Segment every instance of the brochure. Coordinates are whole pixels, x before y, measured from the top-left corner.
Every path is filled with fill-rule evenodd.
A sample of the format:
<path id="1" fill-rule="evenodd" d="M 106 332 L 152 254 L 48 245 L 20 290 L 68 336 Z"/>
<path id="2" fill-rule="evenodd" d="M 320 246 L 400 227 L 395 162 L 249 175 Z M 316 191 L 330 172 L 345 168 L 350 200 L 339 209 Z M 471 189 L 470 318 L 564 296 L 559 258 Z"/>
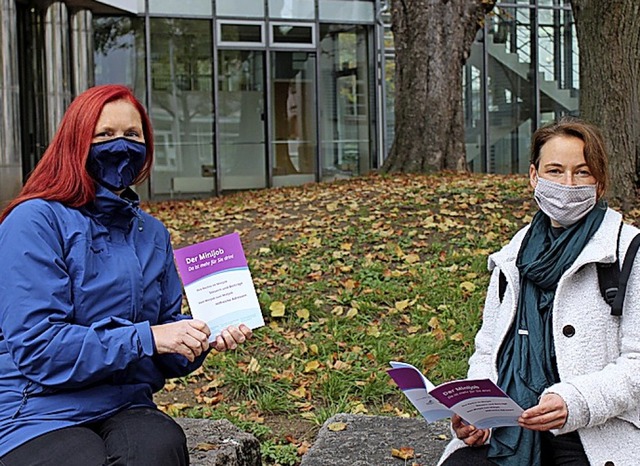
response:
<path id="1" fill-rule="evenodd" d="M 193 317 L 206 322 L 211 330 L 210 341 L 214 341 L 224 328 L 242 323 L 253 329 L 264 325 L 264 321 L 258 300 L 239 235 L 235 233 L 174 250 L 174 255 Z"/>
<path id="2" fill-rule="evenodd" d="M 489 379 L 467 380 L 458 380 L 444 383 L 435 387 L 417 368 L 410 364 L 392 361 L 388 373 L 414 406 L 429 423 L 457 414 L 466 422 L 480 429 L 505 426 L 518 426 L 517 420 L 524 410 L 493 382 Z"/>

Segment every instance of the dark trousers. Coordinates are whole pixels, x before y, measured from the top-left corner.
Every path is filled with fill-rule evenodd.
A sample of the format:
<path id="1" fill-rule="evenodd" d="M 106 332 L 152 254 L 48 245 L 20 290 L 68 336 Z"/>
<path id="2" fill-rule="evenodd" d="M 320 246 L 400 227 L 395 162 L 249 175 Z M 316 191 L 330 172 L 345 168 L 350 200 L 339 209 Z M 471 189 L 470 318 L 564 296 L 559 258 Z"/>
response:
<path id="1" fill-rule="evenodd" d="M 48 433 L 31 440 L 8 453 L 0 459 L 0 466 L 182 466 L 190 464 L 185 435 L 180 426 L 171 418 L 157 409 L 139 408 L 122 411 L 103 421 L 85 425 L 66 428 Z"/>
<path id="2" fill-rule="evenodd" d="M 555 436 L 547 432 L 542 434 L 542 465 L 547 466 L 588 466 L 590 465 L 583 448 L 578 434 L 575 432 L 563 435 Z M 495 463 L 487 459 L 489 445 L 484 446 L 464 448 L 457 450 L 451 455 L 447 459 L 441 466 L 495 466 Z"/>

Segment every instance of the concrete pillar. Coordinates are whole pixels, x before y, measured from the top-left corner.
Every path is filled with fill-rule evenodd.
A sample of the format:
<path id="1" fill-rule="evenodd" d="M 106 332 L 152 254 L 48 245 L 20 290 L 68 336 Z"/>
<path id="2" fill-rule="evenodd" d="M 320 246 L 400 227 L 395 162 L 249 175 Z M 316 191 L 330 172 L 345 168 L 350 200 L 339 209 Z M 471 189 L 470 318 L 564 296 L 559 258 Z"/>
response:
<path id="1" fill-rule="evenodd" d="M 17 18 L 14 0 L 0 0 L 0 209 L 19 192 L 22 184 L 22 177 L 19 92 L 17 49 Z"/>
<path id="2" fill-rule="evenodd" d="M 84 9 L 74 12 L 71 17 L 72 62 L 71 67 L 73 73 L 74 95 L 76 96 L 94 85 L 94 49 L 92 19 L 92 11 Z"/>
<path id="3" fill-rule="evenodd" d="M 47 106 L 47 137 L 50 142 L 64 113 L 71 101 L 70 37 L 69 19 L 67 7 L 63 2 L 54 2 L 46 9 L 45 20 L 45 69 L 46 77 L 45 81 Z"/>

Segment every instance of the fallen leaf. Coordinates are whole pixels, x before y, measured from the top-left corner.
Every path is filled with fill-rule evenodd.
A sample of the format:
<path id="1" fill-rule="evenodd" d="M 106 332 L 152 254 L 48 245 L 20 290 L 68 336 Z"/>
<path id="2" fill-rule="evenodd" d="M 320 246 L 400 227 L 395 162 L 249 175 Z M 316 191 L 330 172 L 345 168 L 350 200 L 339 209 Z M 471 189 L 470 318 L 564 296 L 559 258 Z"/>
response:
<path id="1" fill-rule="evenodd" d="M 393 457 L 399 458 L 405 460 L 411 459 L 415 457 L 415 452 L 413 448 L 407 447 L 402 447 L 398 449 L 392 449 L 391 453 Z"/>
<path id="2" fill-rule="evenodd" d="M 201 451 L 208 451 L 215 450 L 220 448 L 220 446 L 215 444 L 203 442 L 204 443 L 198 443 L 195 448 L 196 450 Z"/>
<path id="3" fill-rule="evenodd" d="M 471 293 L 472 292 L 476 289 L 476 285 L 471 282 L 467 281 L 460 283 L 460 288 L 464 291 Z"/>
<path id="4" fill-rule="evenodd" d="M 409 254 L 405 256 L 404 259 L 407 263 L 412 264 L 420 261 L 420 256 L 416 254 Z"/>
<path id="5" fill-rule="evenodd" d="M 316 371 L 320 366 L 320 363 L 316 360 L 312 361 L 310 361 L 305 365 L 304 372 L 307 373 Z"/>
<path id="6" fill-rule="evenodd" d="M 274 317 L 283 317 L 285 314 L 285 304 L 279 301 L 273 301 L 270 306 L 271 316 Z"/>
<path id="7" fill-rule="evenodd" d="M 355 317 L 358 313 L 358 310 L 354 308 L 350 308 L 346 315 L 347 318 L 351 318 Z"/>
<path id="8" fill-rule="evenodd" d="M 364 405 L 365 404 L 359 403 L 351 409 L 351 413 L 354 414 L 366 414 L 369 412 L 368 411 Z"/>
<path id="9" fill-rule="evenodd" d="M 327 425 L 327 429 L 334 432 L 342 431 L 346 429 L 347 428 L 347 424 L 343 422 L 333 422 Z"/>
<path id="10" fill-rule="evenodd" d="M 395 309 L 401 311 L 405 309 L 409 306 L 409 299 L 404 300 L 400 301 L 399 301 L 395 303 Z"/>
<path id="11" fill-rule="evenodd" d="M 288 393 L 297 398 L 305 398 L 307 394 L 307 391 L 305 387 L 301 386 L 297 388 L 297 389 L 289 391 L 290 392 Z"/>
<path id="12" fill-rule="evenodd" d="M 247 367 L 247 372 L 252 373 L 257 373 L 259 372 L 261 367 L 256 358 L 252 357 L 251 358 L 250 362 Z"/>
<path id="13" fill-rule="evenodd" d="M 311 447 L 311 445 L 308 441 L 304 441 L 298 446 L 297 451 L 298 455 L 301 456 L 308 452 Z"/>

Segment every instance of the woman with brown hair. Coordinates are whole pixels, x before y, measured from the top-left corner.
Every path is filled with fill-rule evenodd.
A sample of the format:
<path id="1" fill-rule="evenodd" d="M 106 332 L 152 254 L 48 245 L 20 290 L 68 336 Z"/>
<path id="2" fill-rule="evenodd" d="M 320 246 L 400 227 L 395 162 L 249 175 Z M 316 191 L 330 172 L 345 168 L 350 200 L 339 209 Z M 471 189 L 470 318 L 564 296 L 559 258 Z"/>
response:
<path id="1" fill-rule="evenodd" d="M 623 223 L 621 215 L 608 207 L 603 198 L 608 185 L 606 151 L 599 129 L 583 121 L 568 117 L 539 129 L 533 135 L 529 177 L 539 209 L 532 221 L 498 252 L 488 257 L 492 275 L 485 303 L 482 326 L 477 335 L 475 352 L 469 362 L 468 378 L 490 378 L 525 409 L 519 420 L 519 427 L 479 429 L 465 423 L 457 416 L 452 417 L 452 427 L 455 437 L 445 450 L 440 463 L 447 466 L 468 465 L 603 465 L 640 465 L 640 274 L 635 266 L 629 278 L 622 316 L 613 315 L 600 290 L 597 264 L 611 264 L 624 255 L 638 229 Z"/>

